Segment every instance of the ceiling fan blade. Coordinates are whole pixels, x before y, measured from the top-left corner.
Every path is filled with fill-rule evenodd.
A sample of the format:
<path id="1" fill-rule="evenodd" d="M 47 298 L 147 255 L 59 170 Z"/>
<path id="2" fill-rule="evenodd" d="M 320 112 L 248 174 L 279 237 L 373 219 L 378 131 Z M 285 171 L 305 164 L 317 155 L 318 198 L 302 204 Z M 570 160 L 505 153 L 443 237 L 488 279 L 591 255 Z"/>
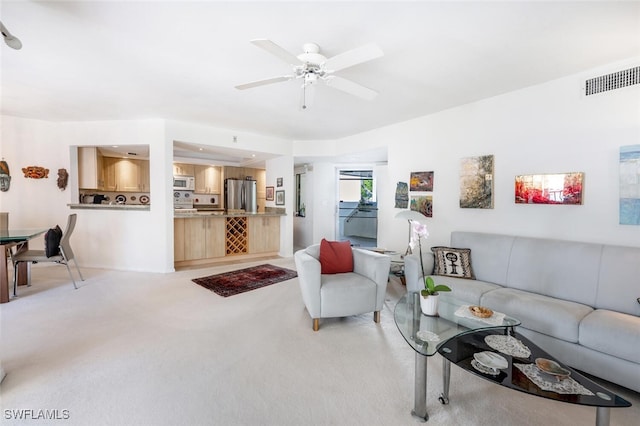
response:
<path id="1" fill-rule="evenodd" d="M 235 86 L 236 89 L 241 90 L 247 89 L 260 86 L 265 85 L 291 80 L 294 76 L 280 76 L 282 77 L 277 77 L 266 79 L 251 82 Z"/>
<path id="2" fill-rule="evenodd" d="M 378 95 L 378 92 L 361 85 L 350 80 L 345 79 L 341 77 L 335 76 L 330 76 L 326 79 L 327 85 L 350 94 L 357 96 L 363 99 L 371 101 Z"/>
<path id="3" fill-rule="evenodd" d="M 365 62 L 375 59 L 384 55 L 383 51 L 374 43 L 372 43 L 345 52 L 332 57 L 325 62 L 324 67 L 327 71 L 332 72 L 337 71 Z"/>
<path id="4" fill-rule="evenodd" d="M 301 65 L 304 63 L 294 55 L 272 41 L 267 39 L 255 39 L 250 42 L 257 46 L 278 57 L 287 63 L 291 65 Z"/>

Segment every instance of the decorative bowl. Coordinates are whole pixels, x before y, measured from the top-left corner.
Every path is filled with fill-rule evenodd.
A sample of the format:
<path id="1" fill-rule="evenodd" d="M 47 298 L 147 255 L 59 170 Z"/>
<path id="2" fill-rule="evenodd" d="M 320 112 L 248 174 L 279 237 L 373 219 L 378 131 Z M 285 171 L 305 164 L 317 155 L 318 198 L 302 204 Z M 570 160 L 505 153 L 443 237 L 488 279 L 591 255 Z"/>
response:
<path id="1" fill-rule="evenodd" d="M 490 309 L 485 307 L 472 305 L 473 306 L 469 306 L 469 311 L 475 316 L 481 318 L 488 318 L 492 316 L 494 312 Z"/>
<path id="2" fill-rule="evenodd" d="M 561 366 L 555 361 L 544 358 L 536 358 L 535 361 L 536 366 L 543 372 L 553 376 L 555 376 L 559 379 L 567 377 L 572 373 Z"/>

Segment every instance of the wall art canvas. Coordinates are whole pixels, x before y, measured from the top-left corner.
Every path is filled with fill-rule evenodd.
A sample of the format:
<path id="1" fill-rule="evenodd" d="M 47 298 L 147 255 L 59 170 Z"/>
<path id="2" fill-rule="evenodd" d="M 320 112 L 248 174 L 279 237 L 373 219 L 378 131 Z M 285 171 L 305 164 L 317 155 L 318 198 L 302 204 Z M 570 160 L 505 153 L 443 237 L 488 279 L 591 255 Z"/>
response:
<path id="1" fill-rule="evenodd" d="M 620 147 L 619 169 L 620 181 L 619 210 L 620 224 L 627 225 L 640 225 L 640 145 L 630 145 Z"/>
<path id="2" fill-rule="evenodd" d="M 410 191 L 433 191 L 433 187 L 434 171 L 428 171 L 426 172 L 412 172 L 410 176 Z"/>
<path id="3" fill-rule="evenodd" d="M 432 196 L 411 196 L 410 209 L 421 213 L 427 217 L 433 217 L 433 203 Z"/>
<path id="4" fill-rule="evenodd" d="M 471 208 L 492 209 L 494 206 L 493 186 L 494 164 L 494 155 L 472 157 L 462 158 L 460 172 L 460 198 L 459 203 L 461 208 Z"/>
<path id="5" fill-rule="evenodd" d="M 395 198 L 395 208 L 408 208 L 408 184 L 405 182 L 398 182 L 397 184 Z"/>
<path id="6" fill-rule="evenodd" d="M 573 172 L 571 173 L 546 174 L 524 175 L 516 176 L 515 183 L 515 202 L 525 204 L 549 204 L 582 205 L 583 181 L 583 172 Z"/>

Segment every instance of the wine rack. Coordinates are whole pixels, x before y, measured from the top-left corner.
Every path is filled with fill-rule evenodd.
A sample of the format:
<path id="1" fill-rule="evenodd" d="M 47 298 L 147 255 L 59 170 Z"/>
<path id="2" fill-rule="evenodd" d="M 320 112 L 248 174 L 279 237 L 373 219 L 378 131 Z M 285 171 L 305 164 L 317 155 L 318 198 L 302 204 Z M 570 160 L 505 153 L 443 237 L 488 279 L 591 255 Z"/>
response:
<path id="1" fill-rule="evenodd" d="M 247 217 L 228 217 L 226 220 L 226 255 L 241 254 L 247 253 L 248 242 L 247 223 Z"/>

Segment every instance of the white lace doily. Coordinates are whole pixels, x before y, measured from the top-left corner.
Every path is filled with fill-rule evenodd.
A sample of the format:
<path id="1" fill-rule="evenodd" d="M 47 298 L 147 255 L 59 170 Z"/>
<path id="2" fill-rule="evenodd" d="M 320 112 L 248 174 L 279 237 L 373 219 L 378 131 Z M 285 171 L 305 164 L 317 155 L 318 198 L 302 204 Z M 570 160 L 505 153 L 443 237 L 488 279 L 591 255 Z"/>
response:
<path id="1" fill-rule="evenodd" d="M 488 346 L 495 350 L 508 355 L 519 358 L 528 358 L 531 354 L 530 349 L 519 340 L 512 336 L 508 335 L 488 335 L 484 339 Z"/>
<path id="2" fill-rule="evenodd" d="M 552 379 L 550 380 L 544 377 L 538 368 L 535 364 L 522 364 L 514 363 L 513 365 L 521 371 L 536 385 L 543 390 L 555 392 L 561 394 L 576 394 L 592 396 L 595 395 L 589 390 L 569 376 L 561 380 Z"/>
<path id="3" fill-rule="evenodd" d="M 469 309 L 469 305 L 464 305 L 456 310 L 455 314 L 456 316 L 475 320 L 486 323 L 490 325 L 501 326 L 505 317 L 505 314 L 498 312 L 494 312 L 492 316 L 487 318 L 481 318 L 476 316 L 471 313 Z"/>

